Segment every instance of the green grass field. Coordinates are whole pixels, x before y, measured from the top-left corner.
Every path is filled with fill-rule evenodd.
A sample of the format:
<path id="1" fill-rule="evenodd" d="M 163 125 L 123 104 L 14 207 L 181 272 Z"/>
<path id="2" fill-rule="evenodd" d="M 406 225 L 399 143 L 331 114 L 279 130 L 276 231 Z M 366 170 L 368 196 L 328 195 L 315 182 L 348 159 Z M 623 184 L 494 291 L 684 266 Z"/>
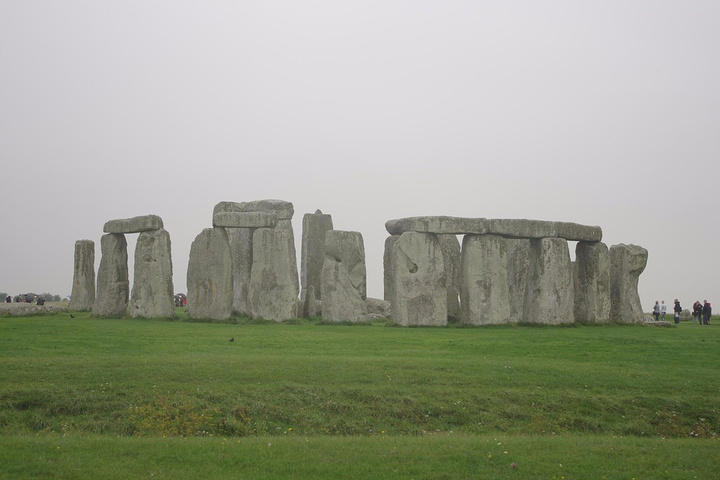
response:
<path id="1" fill-rule="evenodd" d="M 186 321 L 100 320 L 79 313 L 32 317 L 0 317 L 0 478 L 567 478 L 720 478 L 720 415 L 720 328 L 715 318 L 708 327 L 683 323 L 675 328 L 624 326 L 436 328 L 400 328 L 380 321 L 373 325 L 324 325 L 314 320 L 285 323 L 194 323 Z"/>

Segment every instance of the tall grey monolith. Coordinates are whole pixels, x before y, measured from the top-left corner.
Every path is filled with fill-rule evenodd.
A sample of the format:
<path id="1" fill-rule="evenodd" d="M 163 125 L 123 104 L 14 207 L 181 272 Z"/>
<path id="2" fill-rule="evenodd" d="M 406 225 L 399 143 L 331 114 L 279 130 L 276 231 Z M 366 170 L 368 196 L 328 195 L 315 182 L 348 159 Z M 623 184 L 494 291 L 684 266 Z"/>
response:
<path id="1" fill-rule="evenodd" d="M 440 243 L 443 254 L 446 278 L 448 318 L 449 321 L 459 321 L 461 316 L 460 299 L 459 300 L 460 290 L 461 252 L 460 243 L 456 235 L 448 234 L 439 234 L 438 239 Z"/>
<path id="2" fill-rule="evenodd" d="M 601 242 L 577 242 L 575 253 L 576 260 L 574 267 L 574 312 L 575 320 L 580 322 L 603 323 L 608 323 L 610 319 L 610 258 L 607 246 Z"/>
<path id="3" fill-rule="evenodd" d="M 301 289 L 307 289 L 312 285 L 317 299 L 322 299 L 321 277 L 325 255 L 325 233 L 333 229 L 332 215 L 324 214 L 318 209 L 314 214 L 307 214 L 303 215 L 302 234 L 301 257 Z"/>
<path id="4" fill-rule="evenodd" d="M 171 318 L 175 316 L 172 271 L 171 244 L 169 233 L 163 229 L 151 231 L 144 231 L 139 234 L 135 248 L 134 269 L 134 278 L 130 301 L 130 313 L 131 317 L 150 318 Z"/>
<path id="5" fill-rule="evenodd" d="M 611 303 L 610 318 L 612 322 L 627 323 L 641 323 L 645 320 L 638 292 L 638 285 L 639 277 L 646 267 L 648 258 L 648 252 L 645 248 L 635 245 L 620 244 L 611 246 L 609 250 L 610 260 L 610 275 Z"/>
<path id="6" fill-rule="evenodd" d="M 542 238 L 530 240 L 530 250 L 528 275 L 524 309 L 524 321 L 531 323 L 557 324 L 574 323 L 573 309 L 574 303 L 573 283 L 571 263 L 567 241 L 562 238 Z"/>
<path id="7" fill-rule="evenodd" d="M 505 239 L 496 235 L 465 235 L 462 247 L 461 278 L 460 287 L 461 309 L 461 320 L 463 324 L 480 325 L 508 323 L 510 315 L 507 263 L 507 253 Z"/>
<path id="8" fill-rule="evenodd" d="M 400 237 L 400 235 L 392 235 L 387 237 L 384 244 L 383 267 L 383 278 L 384 294 L 383 299 L 387 301 L 391 301 L 393 295 L 392 292 L 393 279 L 392 270 L 392 252 L 394 245 Z"/>
<path id="9" fill-rule="evenodd" d="M 258 228 L 253 235 L 253 262 L 248 293 L 248 300 L 249 312 L 252 317 L 278 321 L 296 318 L 297 314 L 298 293 L 297 284 L 293 279 L 297 280 L 297 266 L 292 255 L 294 251 L 291 234 L 286 230 L 280 229 Z"/>
<path id="10" fill-rule="evenodd" d="M 509 322 L 514 323 L 523 322 L 525 293 L 527 285 L 527 279 L 529 264 L 530 240 L 524 239 L 506 238 L 507 258 L 507 268 L 510 311 Z"/>
<path id="11" fill-rule="evenodd" d="M 95 243 L 91 240 L 79 240 L 75 242 L 73 283 L 69 309 L 75 311 L 91 311 L 95 300 Z"/>
<path id="12" fill-rule="evenodd" d="M 392 295 L 392 317 L 395 322 L 404 326 L 419 325 L 442 326 L 447 325 L 447 292 L 443 254 L 437 235 L 429 233 L 406 232 L 402 234 L 393 247 L 391 257 L 391 270 L 393 278 Z"/>
<path id="13" fill-rule="evenodd" d="M 231 256 L 231 265 L 233 289 L 233 295 L 232 310 L 242 315 L 248 315 L 249 311 L 247 298 L 252 264 L 252 238 L 255 228 L 244 228 L 226 228 Z M 223 201 L 216 204 L 213 210 L 213 223 L 217 214 L 228 213 L 239 213 L 244 212 L 245 204 L 236 202 Z"/>
<path id="14" fill-rule="evenodd" d="M 322 300 L 322 317 L 324 321 L 331 322 L 346 321 L 355 322 L 364 320 L 367 313 L 367 307 L 365 303 L 366 293 L 366 270 L 364 245 L 362 235 L 358 232 L 331 230 L 326 232 L 325 239 L 326 244 L 324 260 L 321 278 Z"/>
<path id="15" fill-rule="evenodd" d="M 195 239 L 191 245 L 187 273 L 187 312 L 190 317 L 202 319 L 225 319 L 230 318 L 232 311 L 233 291 L 230 248 L 227 233 L 224 228 L 205 228 Z"/>
<path id="16" fill-rule="evenodd" d="M 91 313 L 97 317 L 124 316 L 128 307 L 129 285 L 127 247 L 127 242 L 124 234 L 118 233 L 110 233 L 101 236 L 101 261 L 98 269 L 97 280 L 96 299 Z"/>

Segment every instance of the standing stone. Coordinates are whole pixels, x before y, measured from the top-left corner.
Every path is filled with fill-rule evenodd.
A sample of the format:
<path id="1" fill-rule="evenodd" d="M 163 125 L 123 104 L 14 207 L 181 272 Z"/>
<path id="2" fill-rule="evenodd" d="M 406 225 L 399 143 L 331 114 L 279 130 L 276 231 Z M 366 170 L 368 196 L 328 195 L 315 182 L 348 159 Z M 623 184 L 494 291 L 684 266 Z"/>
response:
<path id="1" fill-rule="evenodd" d="M 574 311 L 575 320 L 583 322 L 608 323 L 610 319 L 610 259 L 607 246 L 600 242 L 578 242 L 576 246 L 576 259 L 574 269 L 574 290 L 575 294 Z"/>
<path id="2" fill-rule="evenodd" d="M 252 239 L 255 228 L 227 228 L 226 231 L 230 248 L 231 256 L 231 264 L 233 291 L 233 295 L 232 310 L 241 315 L 249 315 L 248 300 L 248 288 L 252 265 Z M 213 210 L 213 223 L 216 216 L 223 213 L 229 213 L 244 212 L 245 204 L 236 202 L 223 201 L 216 204 Z"/>
<path id="3" fill-rule="evenodd" d="M 101 236 L 101 259 L 97 276 L 97 297 L 92 310 L 92 315 L 100 317 L 116 316 L 121 317 L 125 315 L 128 305 L 129 287 L 127 247 L 126 239 L 124 234 L 111 234 Z"/>
<path id="4" fill-rule="evenodd" d="M 130 313 L 132 317 L 149 318 L 171 318 L 175 316 L 170 235 L 165 229 L 146 231 L 139 234 L 135 250 L 134 277 L 130 303 Z"/>
<path id="5" fill-rule="evenodd" d="M 187 274 L 187 298 L 188 302 L 187 311 L 189 316 L 193 318 L 224 320 L 231 317 L 233 296 L 230 247 L 226 231 L 222 228 L 206 228 L 196 237 L 191 246 Z"/>
<path id="6" fill-rule="evenodd" d="M 459 296 L 460 290 L 461 254 L 461 248 L 460 243 L 456 235 L 448 234 L 438 234 L 438 238 L 443 254 L 447 291 L 448 321 L 459 321 L 461 316 L 461 312 Z"/>
<path id="7" fill-rule="evenodd" d="M 527 280 L 529 264 L 530 246 L 530 239 L 518 239 L 506 238 L 507 258 L 507 267 L 510 310 L 510 322 L 514 323 L 523 322 L 525 294 L 527 285 Z"/>
<path id="8" fill-rule="evenodd" d="M 643 323 L 644 315 L 638 292 L 638 285 L 639 277 L 647 265 L 648 252 L 645 248 L 635 245 L 620 244 L 611 246 L 609 251 L 610 259 L 610 273 L 611 303 L 610 318 L 612 322 L 629 323 Z"/>
<path id="9" fill-rule="evenodd" d="M 253 235 L 253 261 L 248 294 L 248 303 L 251 316 L 278 321 L 295 318 L 297 314 L 298 292 L 297 283 L 297 267 L 292 256 L 294 249 L 290 232 L 280 229 L 258 228 Z M 294 262 L 295 268 L 291 268 Z"/>
<path id="10" fill-rule="evenodd" d="M 527 285 L 525 298 L 524 321 L 534 323 L 555 324 L 574 323 L 573 311 L 574 303 L 574 298 L 571 263 L 567 241 L 561 238 L 543 238 L 530 240 L 530 252 Z"/>
<path id="11" fill-rule="evenodd" d="M 346 321 L 356 322 L 364 320 L 367 313 L 367 307 L 365 303 L 366 293 L 366 271 L 364 245 L 362 235 L 358 232 L 331 230 L 326 233 L 325 240 L 326 244 L 324 261 L 321 279 L 322 299 L 323 304 L 322 319 L 329 322 Z"/>
<path id="12" fill-rule="evenodd" d="M 393 280 L 392 269 L 392 253 L 394 245 L 400 237 L 400 235 L 392 235 L 386 238 L 384 246 L 383 267 L 384 294 L 383 298 L 390 302 L 393 296 L 392 291 Z"/>
<path id="13" fill-rule="evenodd" d="M 460 292 L 462 313 L 461 318 L 463 324 L 480 325 L 508 323 L 510 315 L 507 263 L 507 253 L 505 239 L 495 235 L 466 235 L 463 240 L 462 253 Z"/>
<path id="14" fill-rule="evenodd" d="M 75 242 L 74 261 L 74 267 L 73 284 L 69 309 L 75 311 L 91 311 L 95 300 L 95 246 L 93 241 L 89 240 L 79 240 Z"/>
<path id="15" fill-rule="evenodd" d="M 319 209 L 313 214 L 305 214 L 303 218 L 302 231 L 301 262 L 301 287 L 307 290 L 310 286 L 314 287 L 315 294 L 317 299 L 321 299 L 321 277 L 325 256 L 325 236 L 327 231 L 333 230 L 333 224 L 331 215 L 327 214 L 323 214 Z"/>
<path id="16" fill-rule="evenodd" d="M 305 318 L 312 318 L 318 316 L 317 302 L 314 285 L 309 286 L 311 287 L 301 289 L 298 313 L 298 317 Z"/>
<path id="17" fill-rule="evenodd" d="M 392 317 L 395 322 L 403 326 L 420 325 L 443 326 L 447 324 L 447 292 L 443 254 L 437 235 L 428 233 L 405 232 L 396 241 L 391 253 L 391 270 L 393 278 L 392 295 Z"/>

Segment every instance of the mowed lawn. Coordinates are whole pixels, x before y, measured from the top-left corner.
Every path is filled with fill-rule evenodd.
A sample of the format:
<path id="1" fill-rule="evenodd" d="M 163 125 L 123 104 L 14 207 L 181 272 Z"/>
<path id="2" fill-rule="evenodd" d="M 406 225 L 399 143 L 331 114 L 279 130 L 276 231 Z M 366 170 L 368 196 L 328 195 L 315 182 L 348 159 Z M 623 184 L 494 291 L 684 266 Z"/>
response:
<path id="1" fill-rule="evenodd" d="M 708 327 L 684 323 L 674 328 L 623 326 L 435 328 L 400 328 L 379 322 L 374 325 L 324 325 L 314 320 L 285 323 L 197 323 L 173 321 L 95 319 L 80 313 L 0 319 L 0 478 L 637 478 L 720 478 L 720 322 L 715 318 Z"/>

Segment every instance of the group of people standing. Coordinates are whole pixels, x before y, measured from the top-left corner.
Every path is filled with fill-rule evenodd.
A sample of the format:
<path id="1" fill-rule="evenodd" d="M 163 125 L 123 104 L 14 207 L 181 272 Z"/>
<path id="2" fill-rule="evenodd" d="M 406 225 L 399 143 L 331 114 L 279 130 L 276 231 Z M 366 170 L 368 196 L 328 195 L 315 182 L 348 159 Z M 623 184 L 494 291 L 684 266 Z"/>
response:
<path id="1" fill-rule="evenodd" d="M 711 304 L 705 300 L 702 304 L 698 301 L 693 304 L 693 324 L 709 325 L 712 312 Z M 656 301 L 653 309 L 653 315 L 656 321 L 664 321 L 667 311 L 667 307 L 663 299 L 663 302 Z M 679 300 L 675 298 L 673 307 L 674 315 L 674 321 L 676 324 L 680 322 L 680 315 L 682 311 Z"/>

